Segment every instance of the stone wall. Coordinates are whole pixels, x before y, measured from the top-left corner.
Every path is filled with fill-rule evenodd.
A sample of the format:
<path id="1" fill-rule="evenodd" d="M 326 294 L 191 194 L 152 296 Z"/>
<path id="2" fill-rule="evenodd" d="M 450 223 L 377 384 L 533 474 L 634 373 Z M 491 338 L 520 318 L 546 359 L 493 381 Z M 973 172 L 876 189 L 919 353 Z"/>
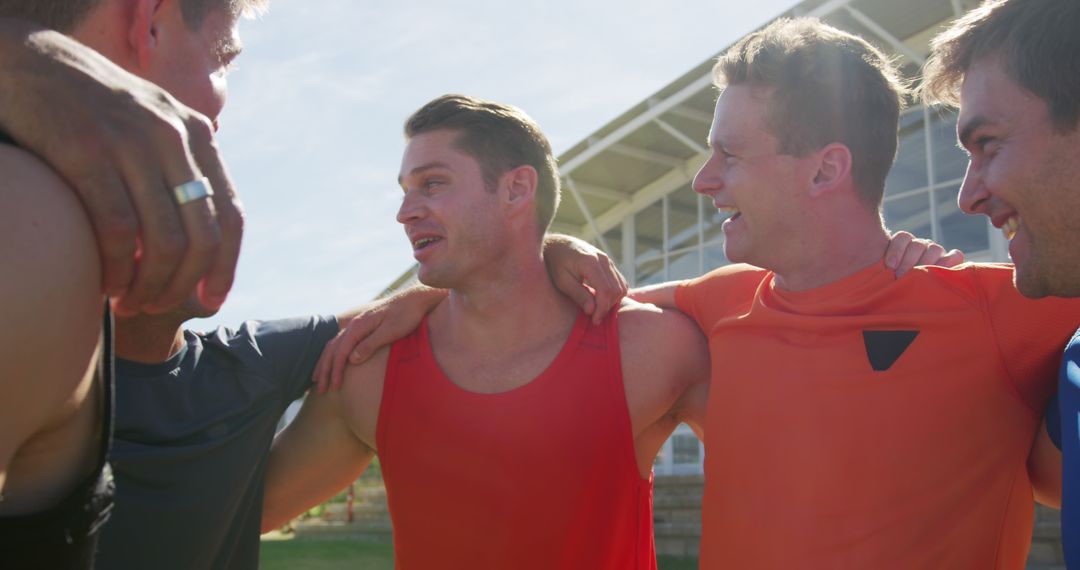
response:
<path id="1" fill-rule="evenodd" d="M 700 475 L 656 477 L 654 487 L 654 522 L 657 553 L 662 556 L 697 558 L 701 537 L 700 507 L 703 495 L 704 478 Z M 302 534 L 313 531 L 321 533 L 337 532 L 380 542 L 391 542 L 391 529 L 384 490 L 381 485 L 357 485 L 353 513 L 353 522 L 345 526 L 346 512 L 344 503 L 328 504 L 323 514 L 322 524 L 302 525 L 297 531 Z M 1036 520 L 1027 570 L 1065 570 L 1061 544 L 1060 519 L 1058 511 L 1036 505 Z"/>

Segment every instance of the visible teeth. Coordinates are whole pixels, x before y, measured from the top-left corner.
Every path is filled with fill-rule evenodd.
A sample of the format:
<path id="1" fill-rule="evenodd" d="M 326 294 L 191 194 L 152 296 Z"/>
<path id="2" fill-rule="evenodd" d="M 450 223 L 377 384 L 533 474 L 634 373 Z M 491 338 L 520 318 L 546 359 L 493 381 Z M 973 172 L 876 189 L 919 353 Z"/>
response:
<path id="1" fill-rule="evenodd" d="M 739 211 L 737 208 L 728 206 L 717 206 L 717 212 L 723 216 L 733 216 L 739 213 Z"/>
<path id="2" fill-rule="evenodd" d="M 431 237 L 429 238 L 422 238 L 414 242 L 414 248 L 421 248 L 431 243 L 435 242 L 439 238 Z"/>
<path id="3" fill-rule="evenodd" d="M 1003 223 L 1001 230 L 1006 240 L 1011 241 L 1015 235 L 1019 226 L 1019 220 L 1018 216 L 1012 216 Z"/>

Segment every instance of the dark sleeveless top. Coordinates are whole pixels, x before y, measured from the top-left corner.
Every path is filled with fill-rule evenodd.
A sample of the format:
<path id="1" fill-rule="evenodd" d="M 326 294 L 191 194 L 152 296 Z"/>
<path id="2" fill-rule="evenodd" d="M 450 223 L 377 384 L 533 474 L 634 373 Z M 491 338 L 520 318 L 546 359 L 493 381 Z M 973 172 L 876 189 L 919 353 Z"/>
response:
<path id="1" fill-rule="evenodd" d="M 0 518 L 0 567 L 6 570 L 80 570 L 92 568 L 94 554 L 101 527 L 107 520 L 112 509 L 114 489 L 112 474 L 107 461 L 113 424 L 113 336 L 111 315 L 106 303 L 103 321 L 103 346 L 95 378 L 103 401 L 101 440 L 95 469 L 56 505 L 38 513 Z M 11 139 L 0 131 L 0 142 L 11 144 Z"/>

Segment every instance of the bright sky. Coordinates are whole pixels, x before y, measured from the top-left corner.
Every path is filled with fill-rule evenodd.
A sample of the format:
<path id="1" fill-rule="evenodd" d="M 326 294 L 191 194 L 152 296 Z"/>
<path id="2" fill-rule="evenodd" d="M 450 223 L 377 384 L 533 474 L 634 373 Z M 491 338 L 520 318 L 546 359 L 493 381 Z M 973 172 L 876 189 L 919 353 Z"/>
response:
<path id="1" fill-rule="evenodd" d="M 230 94 L 218 139 L 247 209 L 246 234 L 233 293 L 215 318 L 190 323 L 195 328 L 238 324 L 244 320 L 332 313 L 369 301 L 412 264 L 411 250 L 395 217 L 401 194 L 396 180 L 404 143 L 401 131 L 404 118 L 432 98 L 448 92 L 464 93 L 520 106 L 540 123 L 559 154 L 737 39 L 794 4 L 796 0 L 682 0 L 642 2 L 634 0 L 477 0 L 437 1 L 273 0 L 265 17 L 241 24 L 245 50 L 230 78 Z"/>

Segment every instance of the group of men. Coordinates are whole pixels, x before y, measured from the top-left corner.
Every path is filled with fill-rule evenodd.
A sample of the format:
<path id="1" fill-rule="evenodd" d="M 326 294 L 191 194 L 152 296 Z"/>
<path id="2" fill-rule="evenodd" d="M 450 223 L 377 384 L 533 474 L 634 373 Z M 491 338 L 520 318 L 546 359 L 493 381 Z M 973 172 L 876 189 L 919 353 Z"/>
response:
<path id="1" fill-rule="evenodd" d="M 958 20 L 935 40 L 923 80 L 924 99 L 960 105 L 958 138 L 971 157 L 959 200 L 966 213 L 987 215 L 1005 233 L 1015 265 L 920 266 L 955 261 L 939 247 L 889 237 L 879 214 L 886 176 L 896 154 L 898 118 L 907 93 L 890 60 L 862 39 L 811 19 L 781 20 L 747 36 L 722 55 L 713 71 L 719 94 L 709 138 L 711 153 L 692 185 L 724 214 L 726 266 L 691 280 L 645 288 L 608 313 L 624 286 L 602 253 L 568 238 L 544 238 L 559 203 L 559 174 L 550 146 L 537 124 L 516 107 L 453 94 L 434 99 L 406 120 L 399 214 L 426 286 L 369 309 L 196 333 L 182 329 L 186 320 L 216 312 L 229 288 L 240 239 L 240 208 L 212 140 L 229 61 L 239 54 L 238 19 L 265 7 L 258 0 L 0 0 L 0 61 L 3 185 L 0 261 L 13 274 L 1 284 L 8 303 L 0 358 L 3 430 L 0 440 L 0 555 L 15 568 L 86 568 L 119 568 L 255 568 L 259 528 L 270 529 L 347 486 L 378 453 L 388 494 L 399 568 L 654 568 L 651 463 L 679 422 L 689 423 L 706 444 L 701 568 L 1023 568 L 1031 535 L 1034 499 L 1062 504 L 1066 556 L 1078 566 L 1078 347 L 1060 351 L 1080 322 L 1080 289 L 1069 204 L 1080 202 L 1080 6 L 1068 0 L 991 0 Z M 310 394 L 296 420 L 270 444 L 284 406 L 305 392 L 311 372 L 334 389 Z M 101 316 L 107 295 L 116 314 L 115 346 Z"/>

